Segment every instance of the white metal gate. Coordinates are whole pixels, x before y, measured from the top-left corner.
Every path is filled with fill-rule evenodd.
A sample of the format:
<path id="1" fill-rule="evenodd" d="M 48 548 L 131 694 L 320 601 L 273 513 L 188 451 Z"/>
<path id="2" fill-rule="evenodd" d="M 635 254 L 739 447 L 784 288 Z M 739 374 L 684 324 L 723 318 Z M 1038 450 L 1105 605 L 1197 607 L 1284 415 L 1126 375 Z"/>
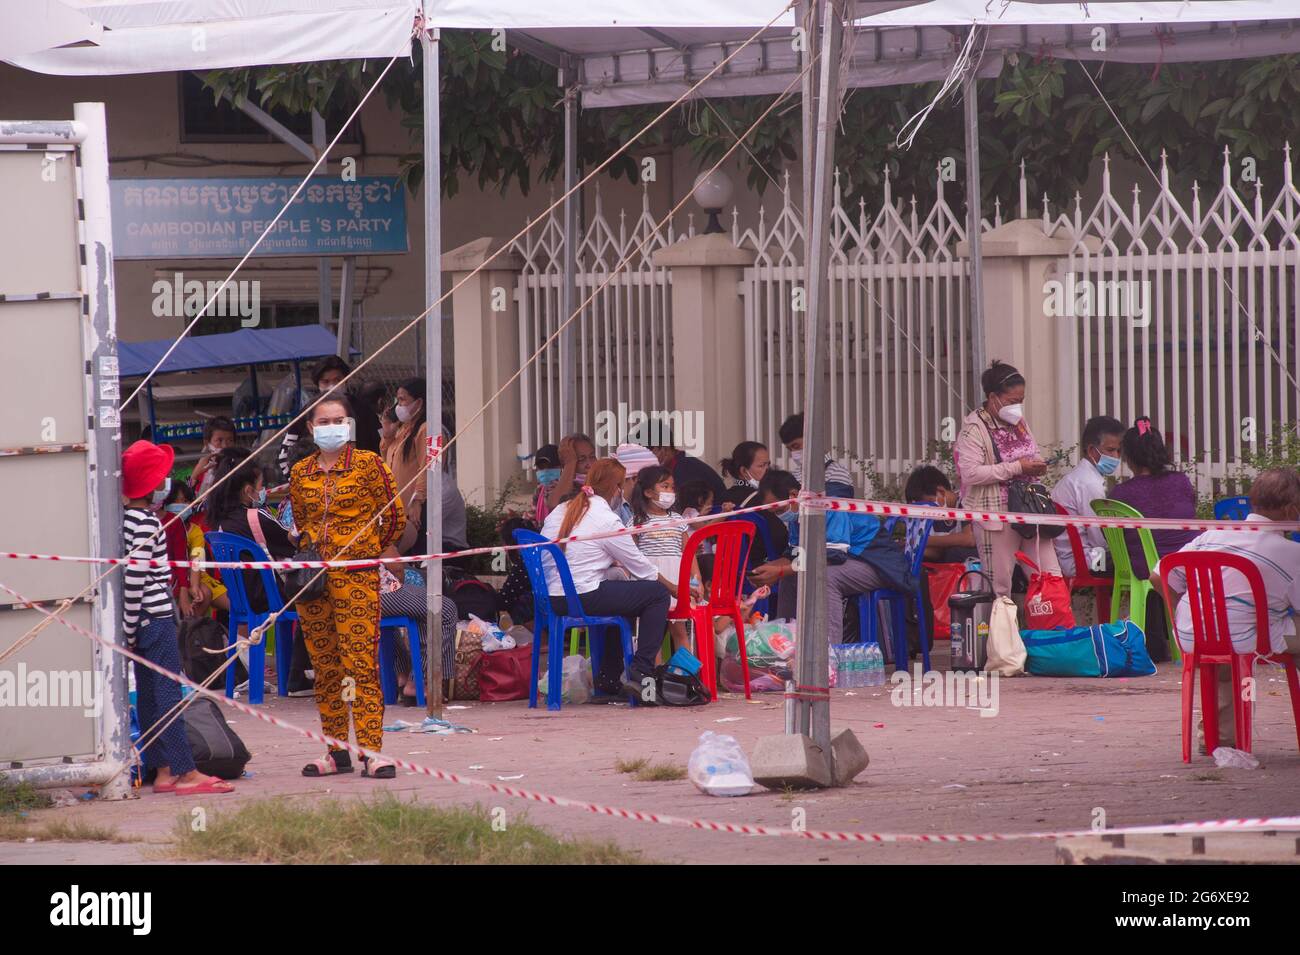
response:
<path id="1" fill-rule="evenodd" d="M 1070 256 L 1059 264 L 1066 302 L 1078 302 L 1067 319 L 1075 323 L 1061 372 L 1071 370 L 1079 385 L 1069 397 L 1071 419 L 1080 421 L 1093 414 L 1112 414 L 1126 423 L 1147 414 L 1168 439 L 1178 461 L 1193 464 L 1200 491 L 1208 491 L 1212 482 L 1231 476 L 1237 462 L 1284 429 L 1294 429 L 1300 413 L 1300 334 L 1295 313 L 1300 296 L 1300 194 L 1294 185 L 1288 148 L 1282 187 L 1267 198 L 1257 180 L 1243 197 L 1234 188 L 1226 153 L 1221 188 L 1207 203 L 1197 187 L 1188 206 L 1171 193 L 1165 166 L 1156 198 L 1144 211 L 1137 192 L 1126 208 L 1112 193 L 1108 161 L 1100 197 L 1086 218 L 1076 202 L 1075 213 L 1044 224 L 1075 239 Z"/>
<path id="2" fill-rule="evenodd" d="M 965 237 L 960 221 L 945 202 L 941 181 L 935 203 L 922 219 L 914 199 L 908 215 L 895 205 L 887 178 L 882 209 L 871 219 L 861 203 L 854 216 L 843 207 L 837 172 L 832 217 L 829 378 L 830 407 L 829 442 L 831 453 L 862 480 L 874 471 L 885 481 L 896 481 L 918 462 L 932 458 L 935 441 L 952 441 L 956 426 L 975 398 L 970 369 L 968 261 L 955 255 L 956 243 Z M 804 313 L 800 306 L 805 274 L 802 264 L 803 226 L 792 204 L 787 176 L 781 209 L 768 227 L 762 214 L 756 229 L 736 233 L 736 242 L 759 250 L 754 268 L 746 270 L 741 289 L 745 302 L 747 368 L 754 370 L 747 387 L 746 432 L 779 452 L 778 426 L 787 415 L 804 409 Z"/>
<path id="3" fill-rule="evenodd" d="M 574 324 L 577 379 L 574 390 L 577 428 L 597 439 L 598 416 L 604 411 L 618 417 L 620 403 L 630 410 L 669 410 L 673 407 L 671 271 L 653 266 L 652 253 L 680 238 L 671 227 L 659 230 L 644 196 L 641 214 L 629 230 L 626 215 L 620 212 L 617 229 L 605 218 L 597 191 L 595 208 L 577 250 L 577 303 L 582 306 Z M 563 230 L 560 218 L 553 215 L 513 246 L 525 260 L 516 291 L 520 331 L 522 447 L 531 449 L 562 438 L 560 408 L 561 382 L 559 337 L 552 338 L 568 316 L 560 314 L 563 285 Z M 617 440 L 597 445 L 598 453 L 612 452 Z M 527 363 L 538 349 L 543 349 L 535 362 Z"/>

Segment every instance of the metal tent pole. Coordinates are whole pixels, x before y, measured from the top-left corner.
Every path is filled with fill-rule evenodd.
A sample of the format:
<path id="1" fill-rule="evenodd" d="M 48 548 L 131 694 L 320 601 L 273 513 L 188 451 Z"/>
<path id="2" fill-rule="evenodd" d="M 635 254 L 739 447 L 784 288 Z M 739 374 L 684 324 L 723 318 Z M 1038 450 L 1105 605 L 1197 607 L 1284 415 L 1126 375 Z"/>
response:
<path id="1" fill-rule="evenodd" d="M 565 321 L 573 314 L 578 302 L 576 283 L 576 256 L 581 208 L 581 197 L 578 190 L 577 135 L 578 117 L 576 60 L 570 56 L 558 73 L 559 84 L 564 93 L 564 134 L 563 177 L 566 194 L 563 205 L 563 283 L 561 293 L 560 321 Z M 559 403 L 561 436 L 575 433 L 578 427 L 576 353 L 576 326 L 572 325 L 562 330 L 559 341 L 560 397 Z"/>
<path id="2" fill-rule="evenodd" d="M 318 300 L 319 324 L 328 327 L 332 314 L 331 262 L 328 257 L 322 256 L 318 258 Z M 312 131 L 312 143 L 317 159 L 328 147 L 327 131 L 324 119 L 319 112 L 313 110 L 311 115 Z"/>
<path id="3" fill-rule="evenodd" d="M 978 61 L 972 61 L 970 71 L 963 84 L 965 147 L 967 163 L 967 205 L 968 209 L 967 236 L 970 255 L 970 322 L 974 371 L 973 381 L 977 384 L 987 363 L 982 274 L 982 241 L 981 234 L 982 206 L 980 186 L 979 123 L 978 115 L 977 84 Z M 973 44 L 980 42 L 978 34 L 972 39 Z M 972 31 L 979 31 L 981 27 L 972 27 Z M 963 395 L 968 400 L 972 395 Z"/>
<path id="4" fill-rule="evenodd" d="M 442 425 L 442 332 L 441 309 L 433 305 L 441 297 L 440 174 L 440 132 L 438 31 L 425 29 L 420 34 L 423 58 L 424 137 L 425 301 L 428 312 L 425 319 L 426 395 L 426 429 L 430 440 L 437 449 L 441 447 Z M 426 565 L 426 700 L 428 715 L 441 717 L 443 708 L 442 640 L 441 616 L 443 575 L 441 562 L 430 561 Z M 442 461 L 440 453 L 426 472 L 427 554 L 441 551 L 442 533 Z"/>
<path id="5" fill-rule="evenodd" d="M 805 390 L 803 464 L 803 490 L 824 491 L 824 460 L 827 448 L 828 386 L 825 376 L 828 341 L 830 295 L 829 282 L 831 196 L 839 99 L 839 63 L 843 38 L 844 0 L 822 0 L 819 73 L 812 206 L 804 212 L 807 225 L 805 353 Z M 799 540 L 805 569 L 798 579 L 799 682 L 805 687 L 828 686 L 828 646 L 826 638 L 826 550 L 825 511 L 801 506 Z M 811 738 L 831 760 L 829 699 L 813 699 L 799 701 L 799 730 Z"/>
<path id="6" fill-rule="evenodd" d="M 810 237 L 809 228 L 809 212 L 813 204 L 814 172 L 815 164 L 814 160 L 818 74 L 809 68 L 802 74 L 801 87 L 803 104 L 801 123 L 802 219 L 805 235 L 804 255 L 807 262 Z M 796 6 L 797 24 L 805 30 L 804 47 L 800 59 L 800 69 L 804 68 L 812 57 L 819 37 L 820 12 L 816 0 L 798 0 Z"/>

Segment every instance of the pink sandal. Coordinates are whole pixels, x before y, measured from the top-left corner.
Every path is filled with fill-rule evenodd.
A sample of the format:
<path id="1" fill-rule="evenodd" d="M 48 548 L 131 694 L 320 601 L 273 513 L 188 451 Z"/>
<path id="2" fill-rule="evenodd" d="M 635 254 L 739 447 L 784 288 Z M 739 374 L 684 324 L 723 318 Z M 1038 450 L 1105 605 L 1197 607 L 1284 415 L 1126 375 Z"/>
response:
<path id="1" fill-rule="evenodd" d="M 186 785 L 176 784 L 170 791 L 178 795 L 226 794 L 234 791 L 233 785 L 227 781 L 214 777 L 209 776 L 199 783 L 192 785 Z"/>
<path id="2" fill-rule="evenodd" d="M 353 772 L 353 766 L 349 763 L 339 767 L 332 752 L 324 757 L 315 760 L 303 767 L 302 775 L 306 777 L 321 777 Z"/>

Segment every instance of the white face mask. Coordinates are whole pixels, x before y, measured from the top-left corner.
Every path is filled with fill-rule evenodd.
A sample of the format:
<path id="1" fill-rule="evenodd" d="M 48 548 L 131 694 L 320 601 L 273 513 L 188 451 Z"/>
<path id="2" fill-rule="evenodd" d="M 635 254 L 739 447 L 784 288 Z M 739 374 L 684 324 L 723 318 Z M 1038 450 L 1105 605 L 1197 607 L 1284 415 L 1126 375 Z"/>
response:
<path id="1" fill-rule="evenodd" d="M 395 405 L 395 414 L 399 422 L 404 423 L 410 420 L 414 414 L 414 404 L 408 404 L 406 405 L 400 404 Z"/>
<path id="2" fill-rule="evenodd" d="M 790 452 L 791 461 L 797 466 L 802 462 L 802 450 L 794 450 Z"/>
<path id="3" fill-rule="evenodd" d="M 1014 403 L 1002 407 L 998 413 L 999 417 L 1005 422 L 1013 426 L 1018 425 L 1023 419 L 1023 403 Z"/>
<path id="4" fill-rule="evenodd" d="M 676 496 L 672 493 L 662 493 L 657 496 L 657 502 L 663 509 L 668 510 L 672 508 L 676 501 Z"/>

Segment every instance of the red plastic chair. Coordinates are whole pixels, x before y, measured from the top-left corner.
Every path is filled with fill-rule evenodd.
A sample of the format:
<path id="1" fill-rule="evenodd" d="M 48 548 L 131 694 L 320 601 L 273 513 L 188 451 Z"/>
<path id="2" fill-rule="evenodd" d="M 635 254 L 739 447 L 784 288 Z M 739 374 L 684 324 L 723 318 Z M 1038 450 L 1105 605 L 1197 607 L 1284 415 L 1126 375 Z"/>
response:
<path id="1" fill-rule="evenodd" d="M 1297 732 L 1298 746 L 1300 742 L 1300 679 L 1292 656 L 1288 653 L 1273 653 L 1270 646 L 1267 598 L 1261 575 L 1253 562 L 1241 555 L 1209 551 L 1177 552 L 1161 559 L 1159 565 L 1166 593 L 1170 574 L 1175 568 L 1184 568 L 1187 586 L 1185 598 L 1191 611 L 1194 650 L 1183 655 L 1182 704 L 1182 753 L 1184 762 L 1191 761 L 1192 705 L 1197 669 L 1201 677 L 1201 705 L 1207 752 L 1212 753 L 1219 743 L 1216 665 L 1228 664 L 1232 667 L 1233 705 L 1238 748 L 1251 752 L 1251 706 L 1245 692 L 1247 679 L 1252 679 L 1256 657 L 1285 667 Z M 1233 648 L 1228 623 L 1224 570 L 1236 570 L 1245 577 L 1255 609 L 1257 642 L 1255 653 L 1239 653 Z"/>
<path id="2" fill-rule="evenodd" d="M 740 601 L 744 563 L 755 533 L 753 525 L 746 522 L 725 521 L 700 528 L 689 537 L 685 546 L 679 572 L 677 604 L 670 611 L 668 620 L 688 620 L 692 622 L 695 635 L 696 653 L 702 664 L 700 680 L 709 691 L 713 700 L 717 700 L 717 670 L 713 620 L 717 617 L 731 617 L 735 624 L 745 687 L 745 699 L 750 699 L 749 674 Z M 700 606 L 691 606 L 690 583 L 695 555 L 702 544 L 710 540 L 714 541 L 714 557 L 708 602 Z"/>
<path id="3" fill-rule="evenodd" d="M 1074 576 L 1065 578 L 1067 585 L 1072 595 L 1075 590 L 1093 589 L 1095 607 L 1099 623 L 1108 623 L 1110 619 L 1110 608 L 1112 597 L 1112 579 L 1104 576 L 1096 576 L 1091 573 L 1078 528 L 1072 524 L 1066 524 L 1066 531 L 1073 556 L 1076 572 Z M 1058 514 L 1068 516 L 1069 512 L 1059 503 L 1053 502 Z"/>

